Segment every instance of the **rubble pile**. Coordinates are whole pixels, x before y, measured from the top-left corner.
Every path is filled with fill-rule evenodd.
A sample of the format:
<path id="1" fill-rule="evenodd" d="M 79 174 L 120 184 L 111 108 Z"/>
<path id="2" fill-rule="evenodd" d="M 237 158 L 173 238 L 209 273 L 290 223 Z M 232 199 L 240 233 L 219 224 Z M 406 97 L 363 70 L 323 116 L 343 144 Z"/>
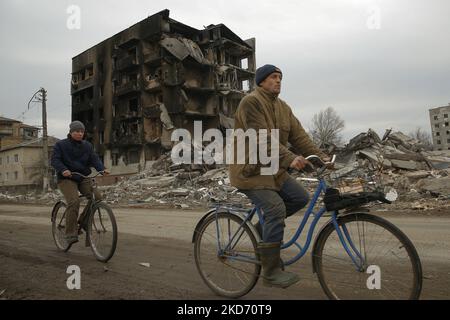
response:
<path id="1" fill-rule="evenodd" d="M 361 167 L 380 172 L 381 182 L 384 186 L 391 186 L 399 193 L 399 200 L 393 205 L 400 208 L 431 209 L 437 206 L 448 206 L 450 198 L 450 151 L 430 151 L 421 143 L 399 132 L 386 131 L 382 139 L 370 128 L 367 133 L 362 133 L 353 138 L 338 154 L 338 169 L 333 175 L 338 178 L 349 174 Z"/>
<path id="2" fill-rule="evenodd" d="M 168 207 L 185 209 L 203 207 L 216 203 L 225 202 L 235 203 L 243 205 L 250 205 L 248 199 L 234 187 L 230 186 L 230 181 L 228 177 L 228 171 L 226 166 L 208 165 L 195 165 L 173 164 L 169 154 L 164 155 L 147 169 L 139 174 L 123 180 L 112 186 L 102 187 L 107 201 L 116 204 L 146 204 L 154 206 Z"/>
<path id="3" fill-rule="evenodd" d="M 370 128 L 367 133 L 362 133 L 353 138 L 344 148 L 334 151 L 337 155 L 336 169 L 327 180 L 331 185 L 338 180 L 340 184 L 345 178 L 360 177 L 368 172 L 379 172 L 380 182 L 383 187 L 394 188 L 399 198 L 393 204 L 380 206 L 389 209 L 406 209 L 425 210 L 437 208 L 450 208 L 450 151 L 428 151 L 424 145 L 400 132 L 392 132 L 388 129 L 382 139 Z M 250 202 L 245 195 L 230 185 L 227 167 L 223 165 L 195 165 L 173 164 L 169 152 L 155 161 L 147 163 L 146 169 L 137 174 L 126 177 L 114 185 L 99 187 L 108 203 L 118 205 L 187 209 L 204 208 L 212 204 L 224 202 L 251 206 Z M 43 194 L 28 193 L 23 195 L 0 193 L 0 201 L 40 203 L 50 205 L 63 198 L 59 190 Z M 312 194 L 318 185 L 313 173 L 297 173 L 292 174 Z M 361 185 L 349 182 L 340 190 L 344 192 L 356 192 L 362 189 Z"/>

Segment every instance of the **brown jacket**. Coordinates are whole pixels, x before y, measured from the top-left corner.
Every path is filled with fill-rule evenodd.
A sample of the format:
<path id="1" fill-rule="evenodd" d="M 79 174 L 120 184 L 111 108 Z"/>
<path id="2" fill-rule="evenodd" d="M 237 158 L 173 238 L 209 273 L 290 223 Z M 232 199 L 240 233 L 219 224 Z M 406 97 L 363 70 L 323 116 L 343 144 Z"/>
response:
<path id="1" fill-rule="evenodd" d="M 231 184 L 237 188 L 242 190 L 263 189 L 280 190 L 282 185 L 288 177 L 287 169 L 294 159 L 297 156 L 287 148 L 288 142 L 292 145 L 296 153 L 303 155 L 304 157 L 314 154 L 324 157 L 325 156 L 313 143 L 303 128 L 298 119 L 294 116 L 290 107 L 283 101 L 276 96 L 261 87 L 257 87 L 257 89 L 242 99 L 235 115 L 235 129 L 242 129 L 245 131 L 252 128 L 257 131 L 260 129 L 279 129 L 279 171 L 274 175 L 260 175 L 261 164 L 249 164 L 248 145 L 245 150 L 245 164 L 230 164 L 229 169 L 230 180 Z M 235 143 L 234 148 L 236 154 L 237 147 Z M 270 142 L 270 130 L 268 134 Z"/>

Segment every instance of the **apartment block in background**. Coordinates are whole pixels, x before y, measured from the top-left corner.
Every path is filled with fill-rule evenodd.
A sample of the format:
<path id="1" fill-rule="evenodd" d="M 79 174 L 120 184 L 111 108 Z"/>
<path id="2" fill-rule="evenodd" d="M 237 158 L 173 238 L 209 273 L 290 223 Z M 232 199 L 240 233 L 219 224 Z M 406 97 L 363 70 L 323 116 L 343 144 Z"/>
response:
<path id="1" fill-rule="evenodd" d="M 450 150 L 450 103 L 446 106 L 431 109 L 429 110 L 432 135 L 433 145 L 433 149 L 437 151 Z"/>
<path id="2" fill-rule="evenodd" d="M 193 133 L 194 121 L 202 121 L 204 131 L 210 128 L 232 128 L 234 114 L 242 97 L 254 88 L 255 62 L 255 39 L 243 40 L 223 24 L 210 25 L 201 31 L 169 18 L 169 10 L 164 10 L 111 37 L 73 58 L 72 65 L 73 70 L 71 87 L 72 103 L 72 120 L 80 120 L 86 124 L 87 139 L 93 143 L 98 154 L 113 174 L 125 174 L 134 173 L 144 169 L 146 162 L 154 160 L 172 147 L 171 134 L 175 128 L 184 128 Z"/>

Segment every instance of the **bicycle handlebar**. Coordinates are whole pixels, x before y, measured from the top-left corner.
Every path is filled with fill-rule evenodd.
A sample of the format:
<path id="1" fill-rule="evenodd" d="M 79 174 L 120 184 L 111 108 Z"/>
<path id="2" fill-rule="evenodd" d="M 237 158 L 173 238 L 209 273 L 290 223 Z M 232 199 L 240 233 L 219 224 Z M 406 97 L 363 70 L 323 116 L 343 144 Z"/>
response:
<path id="1" fill-rule="evenodd" d="M 100 175 L 104 175 L 104 172 L 106 171 L 99 171 L 97 174 L 91 177 L 83 175 L 83 174 L 76 172 L 71 172 L 71 175 L 76 175 L 80 176 L 85 179 L 94 178 Z"/>
<path id="2" fill-rule="evenodd" d="M 323 168 L 323 166 L 326 166 L 332 164 L 334 164 L 336 159 L 336 155 L 333 155 L 331 161 L 327 162 L 324 162 L 319 156 L 315 155 L 311 155 L 305 158 L 305 159 L 309 161 L 311 159 L 318 159 L 321 163 Z"/>
<path id="3" fill-rule="evenodd" d="M 333 155 L 331 161 L 325 162 L 318 156 L 316 155 L 311 155 L 305 158 L 305 159 L 309 161 L 315 159 L 313 160 L 318 160 L 320 163 L 321 164 L 319 169 L 316 170 L 316 169 L 313 163 L 310 162 L 308 165 L 312 168 L 312 170 L 316 171 L 317 175 L 321 175 L 328 167 L 330 165 L 334 165 L 334 164 L 336 160 L 336 155 Z"/>

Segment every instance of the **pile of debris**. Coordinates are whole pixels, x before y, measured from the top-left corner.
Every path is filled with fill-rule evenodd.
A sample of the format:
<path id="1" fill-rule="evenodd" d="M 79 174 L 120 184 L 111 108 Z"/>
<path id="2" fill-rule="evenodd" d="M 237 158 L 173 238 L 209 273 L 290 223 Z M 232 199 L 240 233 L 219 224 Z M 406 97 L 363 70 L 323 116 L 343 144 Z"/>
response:
<path id="1" fill-rule="evenodd" d="M 370 128 L 367 133 L 362 133 L 353 138 L 346 146 L 337 153 L 336 169 L 330 177 L 329 183 L 348 177 L 359 177 L 366 172 L 378 172 L 383 187 L 394 188 L 399 199 L 387 208 L 394 209 L 411 209 L 424 210 L 436 208 L 450 207 L 450 151 L 430 151 L 417 141 L 399 132 L 386 131 L 382 139 Z M 108 203 L 117 205 L 187 209 L 202 208 L 222 202 L 240 204 L 247 207 L 251 205 L 249 199 L 230 184 L 227 167 L 223 165 L 196 165 L 174 164 L 169 153 L 148 164 L 147 169 L 137 174 L 124 178 L 114 185 L 99 187 Z M 0 194 L 0 201 L 17 202 L 30 202 L 50 205 L 63 198 L 59 190 L 42 195 L 30 193 L 24 195 Z M 297 173 L 293 176 L 302 183 L 312 195 L 318 184 L 312 173 Z M 344 191 L 357 191 L 360 185 L 346 184 Z"/>
<path id="2" fill-rule="evenodd" d="M 400 197 L 396 205 L 424 209 L 439 205 L 448 203 L 450 198 L 450 151 L 431 151 L 424 145 L 400 132 L 393 132 L 388 129 L 382 139 L 370 128 L 367 133 L 362 133 L 353 138 L 338 154 L 338 161 L 340 169 L 333 173 L 336 179 L 350 174 L 361 167 L 379 172 L 381 177 L 381 183 L 385 186 L 391 186 L 396 189 Z M 433 206 L 422 204 L 428 199 L 432 199 Z M 437 202 L 434 200 L 442 200 Z"/>
<path id="3" fill-rule="evenodd" d="M 224 202 L 237 203 L 244 205 L 251 205 L 246 197 L 235 188 L 230 185 L 230 181 L 228 177 L 228 170 L 226 166 L 208 165 L 197 165 L 173 164 L 169 153 L 164 155 L 158 160 L 152 163 L 148 169 L 138 174 L 125 179 L 114 185 L 101 188 L 109 203 L 117 204 L 148 205 L 154 207 L 166 207 L 187 209 L 190 208 L 203 208 L 215 203 L 220 203 Z"/>

